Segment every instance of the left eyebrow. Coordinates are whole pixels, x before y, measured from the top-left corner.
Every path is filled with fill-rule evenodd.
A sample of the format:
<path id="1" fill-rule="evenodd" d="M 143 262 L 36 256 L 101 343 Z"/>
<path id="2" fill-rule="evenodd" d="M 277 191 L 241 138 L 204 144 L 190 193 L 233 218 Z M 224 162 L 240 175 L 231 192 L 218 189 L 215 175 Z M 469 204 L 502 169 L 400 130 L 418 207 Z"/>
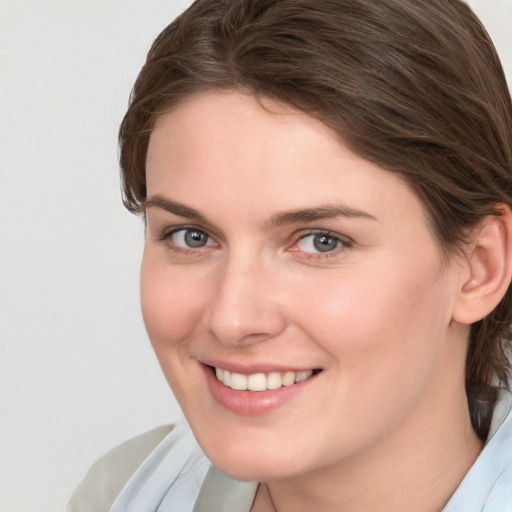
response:
<path id="1" fill-rule="evenodd" d="M 339 217 L 354 218 L 362 218 L 377 221 L 376 217 L 366 212 L 348 207 L 344 205 L 330 204 L 326 204 L 315 207 L 279 212 L 273 215 L 265 224 L 271 227 L 278 227 L 290 224 L 304 222 L 312 222 L 320 220 Z"/>

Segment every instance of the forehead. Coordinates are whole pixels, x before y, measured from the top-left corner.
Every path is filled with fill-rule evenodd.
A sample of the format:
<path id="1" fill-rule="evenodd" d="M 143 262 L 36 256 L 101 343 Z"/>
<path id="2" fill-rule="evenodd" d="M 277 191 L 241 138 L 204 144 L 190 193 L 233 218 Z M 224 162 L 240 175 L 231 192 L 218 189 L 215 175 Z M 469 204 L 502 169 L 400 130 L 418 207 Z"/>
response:
<path id="1" fill-rule="evenodd" d="M 307 132 L 307 137 L 314 140 L 318 150 L 322 142 L 332 143 L 332 139 L 338 138 L 335 132 L 310 116 L 287 105 L 267 98 L 256 98 L 252 95 L 233 91 L 217 91 L 213 90 L 193 95 L 177 105 L 169 112 L 157 118 L 150 140 L 149 156 L 151 156 L 151 147 L 157 139 L 165 138 L 169 144 L 174 145 L 173 150 L 181 149 L 185 150 L 196 149 L 200 146 L 203 154 L 217 146 L 230 151 L 225 153 L 226 159 L 231 154 L 239 156 L 241 142 L 245 152 L 258 149 L 273 149 L 275 154 L 275 147 L 270 148 L 272 142 L 276 140 L 281 143 L 296 142 Z M 289 145 L 288 150 L 295 148 Z"/>
<path id="2" fill-rule="evenodd" d="M 418 198 L 400 178 L 357 156 L 342 143 L 338 134 L 314 118 L 287 106 L 266 99 L 263 106 L 252 96 L 234 92 L 208 92 L 193 96 L 158 119 L 150 139 L 147 161 L 147 176 L 148 196 L 159 194 L 175 200 L 184 200 L 193 208 L 230 211 L 239 217 L 262 218 L 274 211 L 307 207 L 318 204 L 342 203 L 354 209 L 363 210 L 376 217 L 382 217 L 388 214 L 395 217 L 417 215 L 424 221 L 423 208 Z"/>

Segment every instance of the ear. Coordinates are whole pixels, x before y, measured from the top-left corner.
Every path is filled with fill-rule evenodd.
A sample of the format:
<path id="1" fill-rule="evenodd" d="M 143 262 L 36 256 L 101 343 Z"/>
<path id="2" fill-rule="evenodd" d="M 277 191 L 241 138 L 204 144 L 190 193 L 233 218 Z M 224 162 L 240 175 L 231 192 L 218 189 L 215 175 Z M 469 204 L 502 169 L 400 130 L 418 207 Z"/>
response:
<path id="1" fill-rule="evenodd" d="M 503 214 L 486 216 L 472 231 L 471 242 L 467 248 L 465 264 L 467 269 L 462 278 L 452 317 L 455 321 L 464 324 L 471 324 L 482 319 L 492 311 L 499 303 L 505 294 L 510 284 L 512 275 L 512 213 L 506 205 L 499 205 L 498 209 Z"/>

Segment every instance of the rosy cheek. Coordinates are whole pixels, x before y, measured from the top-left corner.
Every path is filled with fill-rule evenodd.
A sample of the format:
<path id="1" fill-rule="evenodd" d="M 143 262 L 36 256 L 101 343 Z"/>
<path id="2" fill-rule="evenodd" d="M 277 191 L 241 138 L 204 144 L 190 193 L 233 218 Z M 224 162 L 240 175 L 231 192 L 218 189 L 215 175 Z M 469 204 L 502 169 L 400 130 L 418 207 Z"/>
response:
<path id="1" fill-rule="evenodd" d="M 199 322 L 202 310 L 200 296 L 200 291 L 197 286 L 193 286 L 194 281 L 183 282 L 184 280 L 165 272 L 152 269 L 145 269 L 143 264 L 141 275 L 141 302 L 143 317 L 150 339 L 156 350 L 160 347 L 179 344 L 186 341 Z"/>
<path id="2" fill-rule="evenodd" d="M 367 317 L 379 311 L 372 312 L 372 302 L 375 298 L 375 289 L 371 290 L 365 279 L 361 279 L 353 273 L 349 276 L 341 272 L 337 274 L 331 274 L 320 277 L 316 276 L 307 282 L 302 281 L 301 286 L 291 283 L 291 287 L 296 287 L 289 297 L 292 304 L 291 308 L 297 321 L 311 338 L 321 340 L 325 343 L 334 345 L 333 349 L 339 349 L 344 345 L 352 344 L 355 336 L 362 330 L 368 332 L 375 323 L 375 318 L 369 322 Z"/>

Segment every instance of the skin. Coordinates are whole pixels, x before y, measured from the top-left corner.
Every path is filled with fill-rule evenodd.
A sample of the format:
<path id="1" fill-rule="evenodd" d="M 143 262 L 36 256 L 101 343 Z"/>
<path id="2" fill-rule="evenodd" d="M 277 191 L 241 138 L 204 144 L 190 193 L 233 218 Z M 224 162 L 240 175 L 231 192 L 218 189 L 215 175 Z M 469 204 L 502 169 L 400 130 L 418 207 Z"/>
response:
<path id="1" fill-rule="evenodd" d="M 267 100 L 263 109 L 252 96 L 235 93 L 208 92 L 195 95 L 158 119 L 150 140 L 147 162 L 147 232 L 141 274 L 142 309 L 148 333 L 166 377 L 206 455 L 224 472 L 238 479 L 268 482 L 260 487 L 252 510 L 401 511 L 435 511 L 443 506 L 480 451 L 481 444 L 471 427 L 464 388 L 464 366 L 469 328 L 453 319 L 463 285 L 471 275 L 465 258 L 451 257 L 448 262 L 442 257 L 418 198 L 398 177 L 353 154 L 332 131 L 311 117 Z M 293 399 L 264 414 L 248 415 L 226 410 L 209 392 L 202 362 L 212 360 L 242 365 L 268 365 L 321 370 Z M 340 205 L 352 214 L 309 220 L 302 215 L 281 215 L 327 205 Z M 192 228 L 205 234 L 206 245 L 195 248 L 187 246 L 183 229 Z M 321 253 L 312 243 L 317 233 L 330 235 L 335 248 Z M 186 206 L 190 210 L 163 207 L 164 200 Z"/>

